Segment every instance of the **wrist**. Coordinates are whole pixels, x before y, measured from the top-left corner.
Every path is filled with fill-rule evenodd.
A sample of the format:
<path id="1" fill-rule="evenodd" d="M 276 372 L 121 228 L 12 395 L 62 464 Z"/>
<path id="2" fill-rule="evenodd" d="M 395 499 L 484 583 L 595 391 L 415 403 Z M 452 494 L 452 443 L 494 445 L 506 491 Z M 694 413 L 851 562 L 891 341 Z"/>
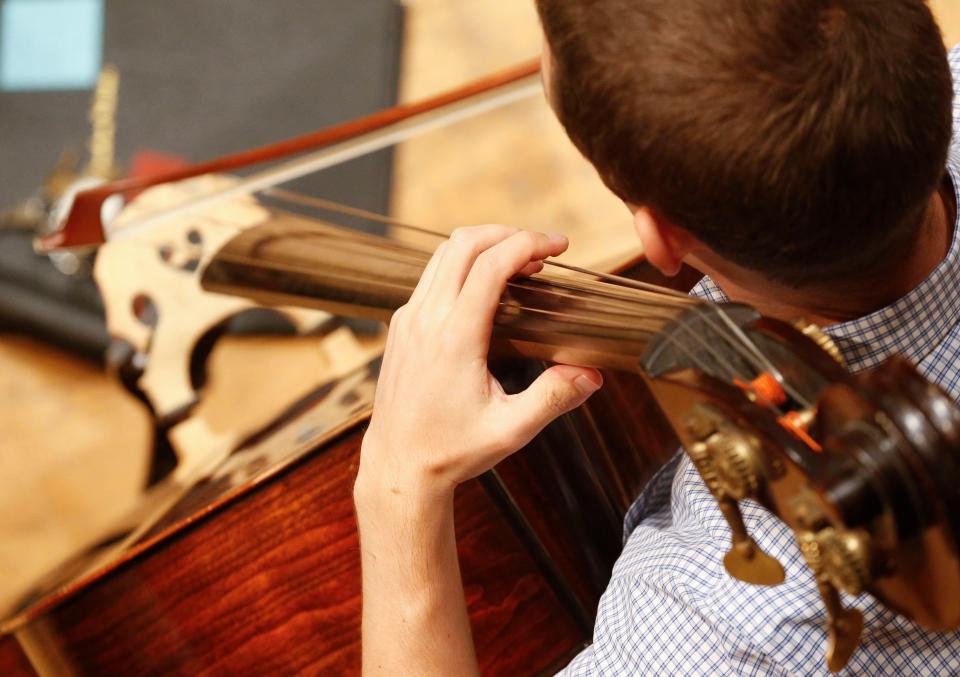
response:
<path id="1" fill-rule="evenodd" d="M 392 471 L 384 467 L 366 463 L 361 459 L 360 466 L 354 485 L 353 496 L 358 515 L 368 513 L 403 519 L 407 519 L 452 507 L 455 485 L 447 480 L 433 476 L 429 473 L 412 471 L 408 469 L 404 471 Z"/>

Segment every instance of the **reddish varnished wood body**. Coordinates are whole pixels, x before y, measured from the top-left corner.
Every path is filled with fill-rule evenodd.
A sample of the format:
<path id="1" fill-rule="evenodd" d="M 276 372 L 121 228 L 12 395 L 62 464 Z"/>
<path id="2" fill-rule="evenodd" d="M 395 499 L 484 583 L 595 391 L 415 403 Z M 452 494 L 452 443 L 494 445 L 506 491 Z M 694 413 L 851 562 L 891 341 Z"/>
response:
<path id="1" fill-rule="evenodd" d="M 81 674 L 352 674 L 359 670 L 360 580 L 358 542 L 350 493 L 361 432 L 357 430 L 178 535 L 162 547 L 132 561 L 57 606 L 23 630 L 40 634 L 46 646 Z M 550 668 L 585 640 L 509 526 L 476 481 L 464 486 L 457 496 L 457 532 L 466 594 L 482 667 L 487 674 L 529 673 Z"/>
<path id="2" fill-rule="evenodd" d="M 121 563 L 59 592 L 48 591 L 16 627 L 20 637 L 41 648 L 48 664 L 78 674 L 356 674 L 360 667 L 360 567 L 352 491 L 363 425 L 355 425 L 336 439 L 322 443 L 288 467 L 278 458 L 254 454 L 215 481 L 197 485 L 143 537 L 144 548 L 131 550 Z M 677 444 L 641 377 L 629 374 L 606 374 L 606 386 L 584 408 L 553 423 L 525 449 L 500 464 L 494 473 L 461 486 L 456 499 L 456 525 L 462 574 L 480 665 L 486 674 L 530 674 L 558 668 L 590 640 L 595 609 L 620 549 L 622 516 L 642 484 Z M 506 387 L 521 388 L 539 372 L 535 362 L 500 364 Z M 17 675 L 26 663 L 8 635 L 0 644 L 0 673 Z M 243 482 L 247 462 L 251 468 L 275 465 L 282 470 L 263 481 Z M 338 400 L 343 393 L 333 389 L 318 395 L 318 402 Z M 261 446 L 271 448 L 269 434 Z"/>
<path id="3" fill-rule="evenodd" d="M 0 675 L 7 677 L 33 677 L 37 674 L 33 669 L 29 660 L 15 638 L 11 635 L 0 636 Z"/>

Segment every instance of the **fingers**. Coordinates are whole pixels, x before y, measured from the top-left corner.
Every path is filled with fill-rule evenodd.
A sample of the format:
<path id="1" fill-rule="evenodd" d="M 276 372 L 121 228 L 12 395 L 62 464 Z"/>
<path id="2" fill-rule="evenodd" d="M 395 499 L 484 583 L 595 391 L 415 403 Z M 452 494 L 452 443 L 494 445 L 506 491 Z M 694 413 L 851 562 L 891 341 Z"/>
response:
<path id="1" fill-rule="evenodd" d="M 400 331 L 399 326 L 402 321 L 402 318 L 408 311 L 405 306 L 398 309 L 393 315 L 388 325 L 388 329 L 379 376 L 377 382 L 375 397 L 375 403 L 380 401 L 387 396 L 384 392 L 388 385 L 391 381 L 389 377 L 394 367 L 394 361 L 393 352 L 396 341 L 396 336 Z"/>
<path id="2" fill-rule="evenodd" d="M 557 365 L 543 372 L 527 390 L 507 398 L 503 415 L 509 418 L 503 427 L 513 439 L 508 440 L 512 449 L 518 449 L 526 444 L 548 424 L 558 417 L 580 406 L 595 392 L 602 386 L 603 380 L 601 373 L 593 369 L 563 365 Z"/>
<path id="3" fill-rule="evenodd" d="M 464 337 L 469 345 L 476 346 L 481 352 L 479 356 L 486 356 L 492 324 L 501 297 L 509 279 L 530 268 L 531 263 L 562 253 L 568 246 L 567 239 L 561 235 L 549 235 L 524 231 L 516 233 L 486 250 L 478 256 L 464 283 L 454 311 L 458 323 L 468 329 Z"/>
<path id="4" fill-rule="evenodd" d="M 533 275 L 542 271 L 544 267 L 544 263 L 541 261 L 531 261 L 516 275 L 519 277 L 528 277 Z"/>
<path id="5" fill-rule="evenodd" d="M 436 249 L 427 264 L 409 300 L 407 305 L 419 305 L 427 294 L 435 275 L 440 262 L 443 257 L 448 241 L 443 241 Z"/>
<path id="6" fill-rule="evenodd" d="M 461 228 L 454 231 L 446 244 L 429 292 L 432 303 L 453 303 L 460 291 L 474 263 L 483 252 L 518 232 L 518 228 L 495 224 L 481 226 Z"/>

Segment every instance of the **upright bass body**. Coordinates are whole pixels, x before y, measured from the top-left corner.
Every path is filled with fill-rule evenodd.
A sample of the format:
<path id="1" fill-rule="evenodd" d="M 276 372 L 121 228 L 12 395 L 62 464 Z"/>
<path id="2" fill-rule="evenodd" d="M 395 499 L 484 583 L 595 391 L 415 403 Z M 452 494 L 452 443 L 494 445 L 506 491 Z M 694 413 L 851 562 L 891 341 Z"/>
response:
<path id="1" fill-rule="evenodd" d="M 139 515 L 103 545 L 52 575 L 5 625 L 40 674 L 353 674 L 360 668 L 360 567 L 352 491 L 361 440 L 370 409 L 378 364 L 374 361 L 367 369 L 325 386 L 289 410 L 282 420 L 246 441 L 227 460 L 192 483 L 162 483 L 153 490 Z M 611 374 L 605 391 L 590 406 L 557 421 L 525 449 L 488 474 L 461 487 L 456 496 L 456 522 L 461 569 L 480 663 L 485 674 L 530 674 L 558 669 L 591 640 L 595 609 L 621 545 L 622 516 L 633 497 L 660 461 L 676 450 L 673 434 L 638 376 Z M 522 387 L 539 369 L 535 362 L 507 359 L 494 365 L 508 387 Z M 631 402 L 632 413 L 612 415 Z"/>
<path id="2" fill-rule="evenodd" d="M 45 578 L 10 617 L 0 616 L 0 674 L 113 674 L 356 673 L 360 666 L 360 568 L 351 494 L 359 446 L 369 411 L 377 364 L 367 370 L 327 385 L 289 410 L 282 419 L 240 445 L 226 461 L 191 476 L 171 478 L 153 488 L 135 514 L 94 548 Z M 585 408 L 556 422 L 526 449 L 493 472 L 464 486 L 457 495 L 456 514 L 461 565 L 480 663 L 486 673 L 527 674 L 559 668 L 591 639 L 594 613 L 621 545 L 623 513 L 662 457 L 676 450 L 671 430 L 651 400 L 640 376 L 607 374 L 607 388 Z M 534 361 L 501 359 L 494 367 L 508 388 L 522 388 L 540 369 Z M 275 212 L 270 222 L 285 228 L 250 232 L 255 238 L 306 232 L 317 225 L 295 214 Z"/>
<path id="3" fill-rule="evenodd" d="M 0 642 L 14 636 L 39 671 L 53 673 L 355 673 L 359 668 L 360 570 L 351 494 L 359 443 L 369 411 L 376 365 L 369 370 L 325 387 L 290 410 L 284 418 L 247 441 L 221 464 L 191 477 L 165 481 L 151 491 L 140 510 L 97 548 L 50 575 L 0 627 Z M 622 514 L 661 458 L 676 450 L 673 434 L 638 375 L 610 376 L 606 388 L 589 407 L 556 422 L 524 451 L 458 491 L 456 513 L 461 566 L 481 666 L 487 673 L 527 674 L 559 667 L 591 639 L 593 615 L 622 542 Z M 39 242 L 40 249 L 97 245 L 106 241 L 102 206 L 109 197 L 130 198 L 153 185 L 242 168 L 308 151 L 314 153 L 244 179 L 243 185 L 198 199 L 210 208 L 242 189 L 252 193 L 276 184 L 272 173 L 314 171 L 398 141 L 402 136 L 464 117 L 470 107 L 485 111 L 540 92 L 536 61 L 461 89 L 302 137 L 144 181 L 122 181 L 78 195 L 61 229 Z M 507 361 L 496 366 L 507 387 L 522 387 L 539 369 L 536 363 Z M 123 229 L 122 237 L 135 238 L 148 230 L 152 215 Z M 626 402 L 635 405 L 634 413 L 613 416 Z M 23 657 L 11 650 L 11 666 Z M 188 216 L 199 202 L 181 208 Z"/>

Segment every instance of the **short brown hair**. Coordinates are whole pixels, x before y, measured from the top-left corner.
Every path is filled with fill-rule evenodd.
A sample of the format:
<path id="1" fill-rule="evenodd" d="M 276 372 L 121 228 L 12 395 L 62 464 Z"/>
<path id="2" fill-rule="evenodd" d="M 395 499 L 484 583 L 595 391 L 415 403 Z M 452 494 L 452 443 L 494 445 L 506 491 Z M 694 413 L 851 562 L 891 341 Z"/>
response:
<path id="1" fill-rule="evenodd" d="M 552 58 L 553 104 L 571 139 L 620 198 L 649 207 L 683 227 L 730 261 L 795 286 L 855 280 L 879 271 L 912 244 L 929 198 L 942 179 L 951 132 L 952 80 L 939 30 L 924 0 L 536 0 Z"/>

